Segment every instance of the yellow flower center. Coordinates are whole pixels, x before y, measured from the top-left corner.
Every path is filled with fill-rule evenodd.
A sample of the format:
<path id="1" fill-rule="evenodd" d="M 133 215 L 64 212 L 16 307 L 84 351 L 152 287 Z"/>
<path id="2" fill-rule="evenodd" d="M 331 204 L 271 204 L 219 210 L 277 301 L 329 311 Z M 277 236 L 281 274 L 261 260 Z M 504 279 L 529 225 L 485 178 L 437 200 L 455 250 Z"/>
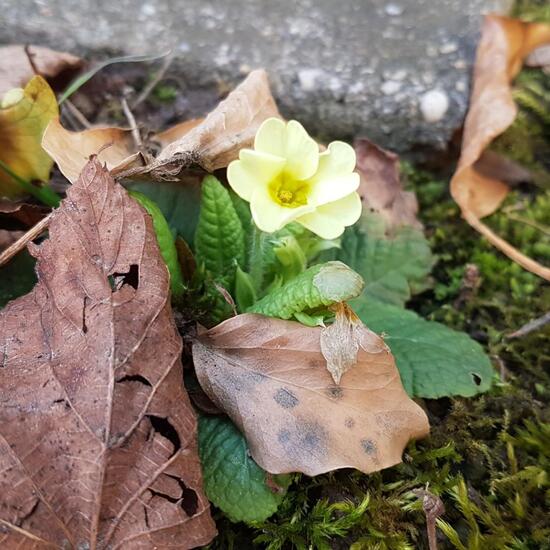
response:
<path id="1" fill-rule="evenodd" d="M 307 200 L 309 189 L 309 187 L 306 182 L 294 179 L 291 175 L 282 173 L 268 185 L 270 194 L 274 201 L 280 205 L 289 208 L 295 208 L 307 204 Z"/>

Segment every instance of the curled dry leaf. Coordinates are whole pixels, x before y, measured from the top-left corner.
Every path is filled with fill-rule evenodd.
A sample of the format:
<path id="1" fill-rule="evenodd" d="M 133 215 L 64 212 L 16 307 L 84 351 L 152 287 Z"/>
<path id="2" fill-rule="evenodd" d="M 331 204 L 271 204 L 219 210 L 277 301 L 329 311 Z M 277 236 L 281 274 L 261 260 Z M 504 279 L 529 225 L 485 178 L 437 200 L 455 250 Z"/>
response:
<path id="1" fill-rule="evenodd" d="M 135 147 L 130 130 L 119 128 L 93 128 L 78 132 L 66 130 L 60 123 L 59 118 L 54 118 L 47 127 L 42 140 L 42 148 L 54 159 L 63 175 L 70 181 L 74 183 L 91 155 L 96 155 L 100 161 L 104 162 L 114 176 L 119 172 L 142 164 L 142 159 L 140 153 L 135 151 Z"/>
<path id="2" fill-rule="evenodd" d="M 47 79 L 52 79 L 66 71 L 74 71 L 82 65 L 81 59 L 70 54 L 56 51 L 44 47 L 16 45 L 0 47 L 0 97 L 6 92 L 13 88 L 24 87 L 31 78 L 37 73 Z"/>
<path id="3" fill-rule="evenodd" d="M 358 190 L 364 206 L 381 214 L 385 219 L 390 230 L 403 225 L 422 228 L 421 224 L 417 218 L 418 205 L 415 193 L 408 191 L 404 191 L 400 181 L 399 168 L 399 158 L 396 154 L 382 148 L 365 138 L 356 139 L 354 144 L 357 157 L 357 170 L 361 177 L 361 183 Z"/>
<path id="4" fill-rule="evenodd" d="M 208 543 L 216 533 L 203 492 L 196 440 L 196 419 L 181 381 L 181 341 L 173 322 L 170 308 L 168 272 L 160 256 L 150 217 L 110 176 L 96 159 L 90 161 L 51 221 L 48 240 L 31 250 L 37 259 L 38 282 L 32 292 L 8 304 L 0 313 L 0 348 L 3 352 L 0 373 L 0 527 L 1 548 L 191 548 Z"/>
<path id="5" fill-rule="evenodd" d="M 42 134 L 49 122 L 59 114 L 55 95 L 45 80 L 39 76 L 34 76 L 26 86 L 19 100 L 9 107 L 0 110 L 0 160 L 6 164 L 16 175 L 27 181 L 38 180 L 47 181 L 53 162 L 41 147 Z M 10 175 L 0 169 L 0 196 L 11 197 L 24 194 L 19 184 L 12 179 Z"/>
<path id="6" fill-rule="evenodd" d="M 24 202 L 15 202 L 8 200 L 0 200 L 0 222 L 8 219 L 15 220 L 26 226 L 32 226 L 38 222 L 48 214 L 50 210 L 49 208 L 39 205 L 32 204 Z"/>
<path id="7" fill-rule="evenodd" d="M 377 353 L 368 353 L 362 349 L 358 350 L 357 365 L 342 376 L 341 384 L 336 386 L 328 371 L 320 346 L 321 329 L 254 314 L 243 314 L 228 320 L 200 336 L 193 346 L 195 368 L 202 387 L 215 404 L 226 412 L 245 435 L 253 457 L 258 464 L 272 474 L 295 472 L 316 475 L 339 468 L 353 467 L 367 473 L 379 470 L 400 462 L 403 449 L 410 439 L 426 436 L 429 429 L 427 417 L 419 406 L 409 399 L 403 388 L 391 353 L 385 349 Z M 379 347 L 385 346 L 379 338 Z"/>
<path id="8" fill-rule="evenodd" d="M 340 383 L 341 376 L 351 368 L 357 364 L 357 355 L 360 348 L 369 353 L 378 353 L 389 350 L 382 340 L 372 331 L 368 329 L 346 303 L 341 302 L 332 307 L 335 311 L 335 319 L 333 323 L 321 331 L 320 340 L 321 351 L 327 362 L 327 368 L 336 384 Z"/>
<path id="9" fill-rule="evenodd" d="M 7 248 L 16 241 L 23 236 L 24 232 L 20 231 L 13 231 L 2 229 L 0 229 L 0 252 Z"/>
<path id="10" fill-rule="evenodd" d="M 451 194 L 460 207 L 465 220 L 505 254 L 528 270 L 550 281 L 550 269 L 529 258 L 494 233 L 481 219 L 495 211 L 508 193 L 508 187 L 504 182 L 478 170 L 477 164 L 487 146 L 510 126 L 516 117 L 517 109 L 512 97 L 511 82 L 520 70 L 523 60 L 532 50 L 550 40 L 550 25 L 538 23 L 526 23 L 508 18 L 492 15 L 486 16 L 476 57 L 473 88 L 469 110 L 465 123 L 461 155 L 457 169 L 451 181 Z"/>

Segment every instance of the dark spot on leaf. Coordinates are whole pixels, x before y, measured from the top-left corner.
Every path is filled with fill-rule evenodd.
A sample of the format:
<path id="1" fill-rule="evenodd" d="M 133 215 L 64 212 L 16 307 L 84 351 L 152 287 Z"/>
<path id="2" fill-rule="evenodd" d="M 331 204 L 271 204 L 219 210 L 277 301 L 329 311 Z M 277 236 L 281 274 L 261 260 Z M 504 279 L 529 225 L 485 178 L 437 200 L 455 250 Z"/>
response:
<path id="1" fill-rule="evenodd" d="M 345 421 L 345 425 L 346 427 L 351 429 L 355 425 L 355 421 L 353 418 L 349 417 L 347 417 Z"/>
<path id="2" fill-rule="evenodd" d="M 470 373 L 474 382 L 477 386 L 481 385 L 482 379 L 478 374 L 474 373 Z"/>
<path id="3" fill-rule="evenodd" d="M 120 378 L 115 381 L 118 383 L 129 382 L 131 381 L 138 382 L 145 385 L 150 387 L 152 386 L 150 382 L 144 377 L 141 375 L 127 375 L 125 376 Z"/>
<path id="4" fill-rule="evenodd" d="M 361 441 L 361 445 L 366 454 L 371 455 L 375 453 L 376 453 L 376 444 L 370 439 L 364 439 L 362 440 Z"/>
<path id="5" fill-rule="evenodd" d="M 331 386 L 326 389 L 326 391 L 327 395 L 331 398 L 336 399 L 341 399 L 343 396 L 343 390 L 341 387 L 337 386 Z"/>
<path id="6" fill-rule="evenodd" d="M 290 439 L 290 433 L 288 430 L 284 429 L 279 431 L 277 437 L 279 442 L 283 444 L 289 441 Z"/>
<path id="7" fill-rule="evenodd" d="M 88 328 L 86 322 L 86 310 L 87 304 L 89 300 L 88 296 L 85 296 L 83 301 L 82 322 L 82 331 L 85 335 L 88 331 Z"/>
<path id="8" fill-rule="evenodd" d="M 147 415 L 147 417 L 151 423 L 152 429 L 167 439 L 173 444 L 174 448 L 172 455 L 176 453 L 181 447 L 181 441 L 179 436 L 176 430 L 172 424 L 165 418 L 153 415 Z"/>
<path id="9" fill-rule="evenodd" d="M 296 406 L 299 402 L 298 398 L 289 390 L 286 388 L 279 388 L 276 392 L 273 398 L 277 404 L 286 409 L 292 408 Z"/>

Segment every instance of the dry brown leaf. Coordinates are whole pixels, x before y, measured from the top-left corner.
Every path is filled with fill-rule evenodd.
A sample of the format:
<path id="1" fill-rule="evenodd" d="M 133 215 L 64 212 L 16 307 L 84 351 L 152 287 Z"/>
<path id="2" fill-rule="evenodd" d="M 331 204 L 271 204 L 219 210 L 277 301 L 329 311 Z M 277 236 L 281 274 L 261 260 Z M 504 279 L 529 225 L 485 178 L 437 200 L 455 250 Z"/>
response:
<path id="1" fill-rule="evenodd" d="M 22 202 L 15 202 L 7 200 L 0 200 L 0 221 L 4 219 L 13 219 L 27 226 L 32 226 L 46 216 L 50 210 L 50 209 L 44 206 Z"/>
<path id="2" fill-rule="evenodd" d="M 550 281 L 550 269 L 529 258 L 494 233 L 481 219 L 495 211 L 509 192 L 508 186 L 502 181 L 482 174 L 476 168 L 476 164 L 491 141 L 506 130 L 513 122 L 517 113 L 511 90 L 511 82 L 520 70 L 524 58 L 537 47 L 550 41 L 550 25 L 538 23 L 527 23 L 504 17 L 490 15 L 485 18 L 475 64 L 473 90 L 465 123 L 461 155 L 457 169 L 451 181 L 451 194 L 460 207 L 465 220 L 505 254 L 528 270 Z"/>
<path id="3" fill-rule="evenodd" d="M 356 139 L 354 144 L 357 157 L 357 170 L 361 177 L 361 183 L 358 191 L 361 197 L 364 206 L 381 214 L 387 222 L 388 229 L 394 228 L 403 225 L 422 228 L 421 223 L 417 220 L 418 204 L 414 192 L 404 191 L 399 177 L 399 158 L 396 154 L 382 148 L 365 138 Z"/>
<path id="4" fill-rule="evenodd" d="M 160 133 L 155 134 L 152 138 L 152 140 L 158 142 L 162 148 L 166 147 L 175 141 L 180 139 L 184 136 L 191 130 L 204 122 L 204 118 L 198 118 L 194 119 L 191 119 L 177 124 Z"/>
<path id="5" fill-rule="evenodd" d="M 196 443 L 196 419 L 181 381 L 181 341 L 173 322 L 170 306 L 168 274 L 158 249 L 150 217 L 109 175 L 96 159 L 89 162 L 50 222 L 48 241 L 30 250 L 37 258 L 38 283 L 31 293 L 10 303 L 0 314 L 0 348 L 3 354 L 0 375 L 0 548 L 86 548 L 107 549 L 146 548 L 191 548 L 208 543 L 216 533 L 204 494 Z"/>
<path id="6" fill-rule="evenodd" d="M 378 353 L 389 350 L 381 338 L 363 324 L 359 318 L 346 303 L 342 302 L 336 304 L 333 308 L 335 312 L 335 319 L 333 323 L 322 329 L 320 337 L 320 345 L 321 351 L 327 362 L 327 368 L 336 384 L 340 383 L 342 375 L 357 364 L 357 355 L 360 348 L 369 353 Z"/>
<path id="7" fill-rule="evenodd" d="M 63 175 L 70 181 L 74 183 L 91 155 L 97 155 L 100 161 L 104 162 L 113 175 L 137 165 L 141 165 L 141 155 L 136 151 L 130 130 L 118 128 L 93 128 L 78 132 L 66 130 L 57 118 L 50 122 L 42 139 L 42 146 L 55 161 Z"/>
<path id="8" fill-rule="evenodd" d="M 302 472 L 311 476 L 344 467 L 353 467 L 368 473 L 400 463 L 402 450 L 410 439 L 426 436 L 429 429 L 426 414 L 405 394 L 391 353 L 387 350 L 371 354 L 359 348 L 356 366 L 344 374 L 340 385 L 335 385 L 328 370 L 320 348 L 321 329 L 253 314 L 243 314 L 228 320 L 200 336 L 193 346 L 195 368 L 202 387 L 215 404 L 228 414 L 245 435 L 252 455 L 258 464 L 272 474 Z"/>
<path id="9" fill-rule="evenodd" d="M 150 173 L 155 179 L 175 179 L 180 172 L 191 165 L 197 165 L 209 172 L 226 167 L 231 161 L 236 159 L 241 148 L 252 146 L 256 132 L 262 122 L 269 117 L 280 117 L 279 112 L 270 91 L 267 75 L 264 70 L 255 70 L 250 73 L 246 79 L 199 124 L 195 126 L 188 121 L 179 129 L 183 136 L 165 147 L 150 165 L 142 169 L 130 170 L 127 174 Z"/>
<path id="10" fill-rule="evenodd" d="M 44 47 L 16 45 L 0 46 L 0 97 L 6 92 L 13 88 L 24 87 L 31 78 L 37 73 L 47 79 L 54 78 L 64 72 L 77 70 L 82 64 L 82 60 L 70 54 L 56 51 Z"/>

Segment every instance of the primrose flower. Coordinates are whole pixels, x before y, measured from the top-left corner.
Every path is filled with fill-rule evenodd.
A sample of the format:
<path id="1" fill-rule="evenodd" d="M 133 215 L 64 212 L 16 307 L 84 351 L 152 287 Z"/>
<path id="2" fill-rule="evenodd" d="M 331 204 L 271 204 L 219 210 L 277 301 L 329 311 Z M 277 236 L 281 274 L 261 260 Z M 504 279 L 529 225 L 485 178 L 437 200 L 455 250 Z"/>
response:
<path id="1" fill-rule="evenodd" d="M 238 159 L 229 164 L 227 174 L 230 185 L 239 196 L 250 203 L 252 216 L 257 227 L 264 232 L 273 233 L 294 220 L 324 239 L 333 239 L 339 237 L 347 226 L 354 224 L 361 215 L 361 201 L 356 191 L 359 185 L 359 175 L 353 171 L 356 163 L 355 153 L 351 145 L 338 141 L 332 142 L 324 152 L 320 152 L 318 144 L 311 138 L 299 122 L 292 120 L 287 123 L 277 118 L 269 118 L 262 123 L 255 137 L 254 149 L 241 149 Z"/>

